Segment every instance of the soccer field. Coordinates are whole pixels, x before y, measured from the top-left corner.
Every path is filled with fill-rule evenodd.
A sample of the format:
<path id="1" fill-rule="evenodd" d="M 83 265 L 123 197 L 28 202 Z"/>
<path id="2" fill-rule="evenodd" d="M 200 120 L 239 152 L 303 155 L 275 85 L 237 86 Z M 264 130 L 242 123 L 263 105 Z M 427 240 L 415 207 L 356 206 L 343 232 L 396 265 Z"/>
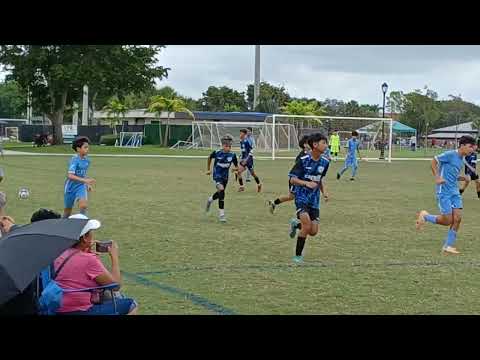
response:
<path id="1" fill-rule="evenodd" d="M 281 204 L 273 217 L 268 211 L 265 202 L 287 192 L 287 174 L 292 165 L 292 160 L 256 161 L 256 170 L 264 185 L 264 193 L 256 194 L 254 182 L 248 183 L 246 192 L 238 193 L 232 177 L 226 192 L 226 224 L 219 223 L 216 202 L 207 216 L 204 212 L 205 200 L 215 191 L 211 178 L 205 175 L 206 159 L 93 158 L 89 174 L 98 181 L 90 198 L 90 216 L 102 220 L 103 228 L 96 232 L 97 240 L 115 239 L 119 243 L 121 268 L 124 273 L 124 292 L 139 301 L 141 314 L 475 314 L 480 312 L 480 245 L 478 241 L 480 203 L 471 185 L 464 197 L 464 217 L 458 237 L 459 256 L 443 256 L 440 251 L 447 228 L 427 224 L 423 232 L 417 233 L 414 226 L 415 212 L 422 207 L 437 214 L 430 165 L 427 161 L 401 161 L 390 163 L 361 162 L 357 180 L 350 183 L 348 171 L 339 182 L 334 175 L 342 163 L 332 163 L 326 183 L 331 199 L 321 205 L 319 235 L 308 239 L 305 249 L 305 265 L 292 264 L 295 241 L 288 237 L 288 221 L 295 211 L 293 203 Z M 63 187 L 68 157 L 7 156 L 1 161 L 7 175 L 0 187 L 9 195 L 7 210 L 19 224 L 28 222 L 31 213 L 41 206 L 61 211 L 63 207 Z M 19 200 L 15 194 L 21 186 L 29 187 L 31 195 L 28 200 Z"/>

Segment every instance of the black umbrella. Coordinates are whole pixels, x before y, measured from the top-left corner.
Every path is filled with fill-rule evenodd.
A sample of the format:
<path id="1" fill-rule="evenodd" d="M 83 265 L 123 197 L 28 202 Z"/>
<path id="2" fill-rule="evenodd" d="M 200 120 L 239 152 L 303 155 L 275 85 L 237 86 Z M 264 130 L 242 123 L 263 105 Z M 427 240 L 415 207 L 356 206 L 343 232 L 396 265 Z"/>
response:
<path id="1" fill-rule="evenodd" d="M 0 239 L 0 306 L 20 293 L 33 281 L 40 271 L 52 263 L 62 252 L 70 247 L 78 241 L 80 234 L 88 220 L 76 219 L 49 219 L 26 225 L 14 230 L 6 236 Z"/>

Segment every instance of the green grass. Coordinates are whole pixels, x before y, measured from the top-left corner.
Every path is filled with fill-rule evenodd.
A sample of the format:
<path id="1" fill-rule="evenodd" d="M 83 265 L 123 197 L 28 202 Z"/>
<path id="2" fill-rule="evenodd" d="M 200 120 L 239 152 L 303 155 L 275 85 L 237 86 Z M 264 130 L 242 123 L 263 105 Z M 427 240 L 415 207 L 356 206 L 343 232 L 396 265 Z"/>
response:
<path id="1" fill-rule="evenodd" d="M 156 145 L 144 145 L 143 147 L 135 149 L 110 146 L 91 145 L 91 152 L 94 154 L 127 154 L 132 155 L 136 154 L 141 155 L 198 155 L 202 156 L 210 154 L 211 150 L 197 150 L 175 149 L 163 148 Z M 4 148 L 9 150 L 16 151 L 38 153 L 64 153 L 71 154 L 72 150 L 70 145 L 62 145 L 42 147 L 32 147 L 31 143 L 5 143 Z M 394 148 L 392 157 L 405 158 L 416 158 L 431 157 L 444 150 L 441 149 L 427 149 L 427 152 L 423 149 L 413 152 L 407 149 L 400 149 Z M 277 152 L 277 156 L 282 157 L 294 157 L 299 153 L 296 149 L 292 151 L 283 151 Z M 379 151 L 361 151 L 362 156 L 371 157 L 379 157 Z M 262 152 L 257 152 L 256 155 L 269 157 L 272 153 Z M 388 151 L 384 153 L 388 157 Z M 233 150 L 238 152 L 238 148 Z M 345 155 L 343 151 L 342 156 Z"/>
<path id="2" fill-rule="evenodd" d="M 124 291 L 138 300 L 142 314 L 213 314 L 215 304 L 239 314 L 473 314 L 480 313 L 480 273 L 476 271 L 480 263 L 480 244 L 477 240 L 480 227 L 477 216 L 480 204 L 473 189 L 468 189 L 464 198 L 465 213 L 458 239 L 458 247 L 463 253 L 456 257 L 441 256 L 440 249 L 447 229 L 427 224 L 424 232 L 417 233 L 414 228 L 414 213 L 421 208 L 437 212 L 429 166 L 427 162 L 361 163 L 357 182 L 335 180 L 335 173 L 342 163 L 333 163 L 326 181 L 331 197 L 330 203 L 322 203 L 319 235 L 306 241 L 305 266 L 293 266 L 291 261 L 295 242 L 288 237 L 288 220 L 295 211 L 292 203 L 281 205 L 273 216 L 266 210 L 265 201 L 287 192 L 287 173 L 293 163 L 287 160 L 256 162 L 256 170 L 263 181 L 265 193 L 256 194 L 252 183 L 248 184 L 246 193 L 238 193 L 233 182 L 228 184 L 226 199 L 227 224 L 218 223 L 216 203 L 208 216 L 203 213 L 205 200 L 214 190 L 211 178 L 204 175 L 205 161 L 196 159 L 94 158 L 89 175 L 97 179 L 97 185 L 90 197 L 90 216 L 100 219 L 104 227 L 96 233 L 97 239 L 114 239 L 119 242 L 122 271 L 142 276 L 125 276 Z M 63 185 L 67 159 L 55 157 L 6 157 L 2 162 L 7 176 L 1 186 L 9 194 L 7 211 L 20 223 L 27 222 L 32 212 L 40 207 L 49 207 L 61 211 L 63 204 Z M 31 189 L 31 197 L 27 200 L 20 200 L 14 196 L 21 185 Z"/>

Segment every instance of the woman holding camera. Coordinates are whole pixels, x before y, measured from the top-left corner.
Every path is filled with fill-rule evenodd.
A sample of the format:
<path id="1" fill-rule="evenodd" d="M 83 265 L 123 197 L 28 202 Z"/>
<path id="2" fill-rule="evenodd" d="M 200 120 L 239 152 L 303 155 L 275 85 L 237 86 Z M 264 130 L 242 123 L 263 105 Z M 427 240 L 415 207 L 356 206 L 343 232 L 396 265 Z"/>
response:
<path id="1" fill-rule="evenodd" d="M 114 283 L 121 284 L 121 278 L 117 243 L 112 241 L 105 250 L 97 246 L 97 251 L 107 252 L 110 256 L 112 265 L 111 272 L 106 269 L 96 253 L 91 250 L 95 244 L 94 235 L 94 230 L 99 229 L 101 225 L 99 221 L 91 219 L 83 229 L 78 243 L 71 248 L 63 252 L 54 262 L 54 268 L 58 273 L 55 280 L 61 288 L 68 289 L 80 289 L 108 285 Z M 63 294 L 63 304 L 56 314 L 67 315 L 110 315 L 114 313 L 114 306 L 112 300 L 105 300 L 101 303 L 97 303 L 91 293 L 87 292 L 80 292 L 68 293 Z M 136 315 L 138 304 L 132 299 L 120 297 L 116 299 L 117 312 L 121 315 Z M 69 217 L 75 219 L 88 219 L 85 215 L 77 214 Z"/>

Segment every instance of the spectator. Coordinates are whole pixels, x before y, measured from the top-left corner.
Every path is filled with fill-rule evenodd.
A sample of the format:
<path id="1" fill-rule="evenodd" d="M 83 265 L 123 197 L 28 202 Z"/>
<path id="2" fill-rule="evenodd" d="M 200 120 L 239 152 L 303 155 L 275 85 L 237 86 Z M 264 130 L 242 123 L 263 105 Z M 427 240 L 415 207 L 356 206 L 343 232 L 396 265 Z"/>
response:
<path id="1" fill-rule="evenodd" d="M 4 315 L 7 316 L 34 315 L 38 314 L 37 296 L 39 288 L 38 279 L 34 279 L 24 291 L 0 307 L 0 316 Z M 32 223 L 38 221 L 50 219 L 57 219 L 61 217 L 61 215 L 51 210 L 41 209 L 32 214 L 31 221 Z M 14 224 L 14 221 L 10 217 L 4 216 L 1 222 L 2 229 L 7 233 L 15 230 L 15 228 L 20 226 Z"/>
<path id="2" fill-rule="evenodd" d="M 55 269 L 58 269 L 68 256 L 75 252 L 65 264 L 59 274 L 57 274 L 56 281 L 60 287 L 68 289 L 77 289 L 88 288 L 107 285 L 114 283 L 121 284 L 121 278 L 118 253 L 118 246 L 114 241 L 109 248 L 109 253 L 112 265 L 112 270 L 110 273 L 102 263 L 97 254 L 92 251 L 92 247 L 95 243 L 94 236 L 94 230 L 101 228 L 101 223 L 97 220 L 90 219 L 83 229 L 79 240 L 72 248 L 68 249 L 57 258 L 54 263 Z M 114 311 L 113 300 L 106 300 L 102 303 L 98 304 L 94 302 L 90 293 L 84 292 L 64 293 L 62 306 L 56 313 L 63 315 L 111 315 Z M 125 298 L 116 298 L 117 312 L 121 315 L 136 315 L 138 306 L 133 299 Z M 77 214 L 69 218 L 88 219 L 84 214 Z"/>

